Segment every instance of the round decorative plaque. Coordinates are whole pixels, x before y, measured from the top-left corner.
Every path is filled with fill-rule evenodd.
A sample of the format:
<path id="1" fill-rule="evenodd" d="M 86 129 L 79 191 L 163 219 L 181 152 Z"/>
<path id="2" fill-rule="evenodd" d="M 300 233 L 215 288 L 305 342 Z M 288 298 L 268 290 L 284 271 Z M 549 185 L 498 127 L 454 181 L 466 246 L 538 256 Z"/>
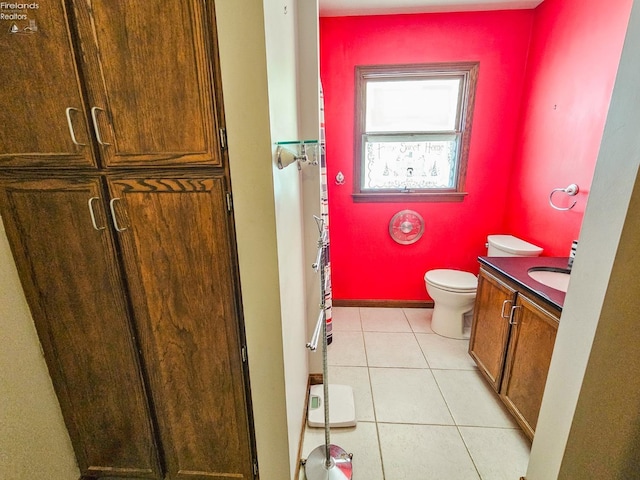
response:
<path id="1" fill-rule="evenodd" d="M 413 244 L 418 241 L 424 232 L 424 220 L 420 214 L 412 210 L 402 210 L 395 214 L 391 219 L 389 225 L 389 232 L 394 241 L 400 244 L 405 245 Z"/>

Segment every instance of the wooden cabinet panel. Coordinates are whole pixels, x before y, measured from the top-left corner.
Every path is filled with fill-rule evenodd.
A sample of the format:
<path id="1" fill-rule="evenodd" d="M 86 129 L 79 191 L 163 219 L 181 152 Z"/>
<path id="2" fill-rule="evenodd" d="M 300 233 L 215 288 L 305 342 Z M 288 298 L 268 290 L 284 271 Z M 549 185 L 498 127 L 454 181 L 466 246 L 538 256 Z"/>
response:
<path id="1" fill-rule="evenodd" d="M 494 274 L 481 267 L 469 351 L 480 369 L 530 439 L 533 438 L 555 341 L 560 312 L 556 307 L 546 309 L 547 302 L 533 300 L 513 282 L 499 273 Z"/>
<path id="2" fill-rule="evenodd" d="M 515 296 L 515 291 L 492 275 L 481 269 L 479 276 L 472 328 L 469 345 L 469 352 L 495 391 L 499 390 L 503 372 L 510 326 L 508 318 Z"/>
<path id="3" fill-rule="evenodd" d="M 238 318 L 234 301 L 233 274 L 224 178 L 208 176 L 171 177 L 145 176 L 130 177 L 123 175 L 109 178 L 109 189 L 116 202 L 122 252 L 144 359 L 149 373 L 150 387 L 165 455 L 168 479 L 246 479 L 253 478 Z"/>
<path id="4" fill-rule="evenodd" d="M 242 336 L 234 243 L 226 201 L 228 174 L 218 133 L 223 121 L 219 81 L 213 1 L 42 0 L 8 31 L 0 32 L 0 46 L 12 56 L 0 68 L 0 208 L 82 474 L 88 478 L 217 479 L 253 479 L 252 436 L 247 386 L 248 376 L 241 352 Z"/>
<path id="5" fill-rule="evenodd" d="M 517 311 L 513 314 L 515 323 L 509 344 L 509 354 L 500 396 L 514 414 L 527 435 L 532 438 L 535 430 L 555 341 L 558 325 L 558 316 L 543 309 L 524 296 L 519 295 L 516 304 Z"/>
<path id="6" fill-rule="evenodd" d="M 91 140 L 70 32 L 67 22 L 65 4 L 63 0 L 46 0 L 38 2 L 39 8 L 19 12 L 28 18 L 24 20 L 3 21 L 0 33 L 0 50 L 6 55 L 0 66 L 0 167 L 90 167 L 96 164 L 93 154 Z"/>
<path id="7" fill-rule="evenodd" d="M 207 17 L 213 17 L 212 2 L 207 6 L 204 0 L 173 1 L 147 0 L 140 2 L 105 0 L 74 0 L 75 11 L 90 104 L 101 139 L 100 149 L 106 166 L 118 167 L 199 164 L 221 166 L 213 81 L 214 32 L 208 27 Z"/>
<path id="8" fill-rule="evenodd" d="M 51 179 L 0 180 L 0 209 L 62 410 L 74 447 L 82 474 L 91 476 L 108 475 L 159 479 L 161 475 L 145 391 L 138 363 L 114 248 L 108 228 L 103 228 L 107 220 L 99 179 Z M 91 198 L 98 230 L 93 227 L 89 207 Z"/>

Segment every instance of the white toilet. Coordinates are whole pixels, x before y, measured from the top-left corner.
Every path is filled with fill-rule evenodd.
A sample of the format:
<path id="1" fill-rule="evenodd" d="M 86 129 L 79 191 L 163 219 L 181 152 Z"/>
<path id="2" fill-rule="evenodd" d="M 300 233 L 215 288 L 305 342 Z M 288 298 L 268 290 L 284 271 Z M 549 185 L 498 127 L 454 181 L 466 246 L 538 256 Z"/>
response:
<path id="1" fill-rule="evenodd" d="M 468 338 L 464 331 L 465 323 L 465 315 L 472 311 L 475 299 L 477 286 L 477 277 L 471 273 L 459 270 L 445 269 L 434 269 L 426 272 L 424 278 L 427 291 L 434 302 L 434 308 L 431 327 L 434 332 L 442 336 L 458 339 Z M 509 235 L 488 235 L 488 256 L 527 256 L 531 257 L 538 256 L 542 253 L 543 249 L 513 236 Z"/>

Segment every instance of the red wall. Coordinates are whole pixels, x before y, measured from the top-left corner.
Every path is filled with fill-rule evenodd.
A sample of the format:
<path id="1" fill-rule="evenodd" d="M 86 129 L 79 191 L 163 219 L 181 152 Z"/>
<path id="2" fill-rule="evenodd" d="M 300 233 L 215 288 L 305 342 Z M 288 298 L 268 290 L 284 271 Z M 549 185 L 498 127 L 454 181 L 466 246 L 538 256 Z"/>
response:
<path id="1" fill-rule="evenodd" d="M 513 186 L 508 199 L 506 231 L 530 240 L 544 248 L 547 256 L 568 256 L 572 240 L 578 238 L 591 183 L 631 8 L 632 0 L 545 0 L 536 10 L 523 104 L 523 112 L 516 150 L 516 168 L 511 182 Z M 578 201 L 571 211 L 556 211 L 548 205 L 548 196 L 553 188 L 565 187 L 573 183 L 579 184 L 580 193 L 570 201 Z M 561 206 L 569 206 L 568 197 L 560 193 L 553 196 Z"/>
<path id="2" fill-rule="evenodd" d="M 533 20 L 533 10 L 464 13 L 325 18 L 320 19 L 321 76 L 325 101 L 325 119 L 331 231 L 332 281 L 334 299 L 364 300 L 368 299 L 427 300 L 423 278 L 425 271 L 435 268 L 457 268 L 477 272 L 477 256 L 483 254 L 487 233 L 500 233 L 503 229 L 507 191 L 504 186 L 510 176 L 529 39 Z M 354 147 L 354 65 L 444 62 L 478 60 L 480 64 L 466 184 L 467 197 L 459 203 L 353 203 L 352 198 Z M 395 243 L 388 234 L 388 224 L 393 214 L 404 209 L 414 209 L 425 218 L 425 234 L 416 244 L 405 246 Z M 346 176 L 345 185 L 339 186 L 332 181 L 339 170 Z"/>
<path id="3" fill-rule="evenodd" d="M 476 257 L 485 253 L 486 235 L 493 233 L 511 233 L 544 247 L 547 255 L 567 256 L 571 241 L 578 236 L 630 10 L 632 0 L 545 0 L 536 10 L 328 18 L 320 18 L 321 72 L 324 94 L 331 227 L 333 292 L 335 300 L 428 300 L 423 281 L 424 272 L 433 268 L 454 268 L 477 272 Z M 480 66 L 466 186 L 468 196 L 460 203 L 353 203 L 352 196 L 354 149 L 354 65 L 452 61 L 480 61 Z M 403 246 L 395 243 L 388 234 L 388 223 L 393 214 L 402 209 L 416 209 L 425 219 L 425 234 L 415 245 Z M 576 182 L 581 186 L 577 207 L 568 212 L 553 211 L 547 200 L 551 189 Z M 344 185 L 338 186 L 332 180 L 339 170 L 347 177 Z"/>

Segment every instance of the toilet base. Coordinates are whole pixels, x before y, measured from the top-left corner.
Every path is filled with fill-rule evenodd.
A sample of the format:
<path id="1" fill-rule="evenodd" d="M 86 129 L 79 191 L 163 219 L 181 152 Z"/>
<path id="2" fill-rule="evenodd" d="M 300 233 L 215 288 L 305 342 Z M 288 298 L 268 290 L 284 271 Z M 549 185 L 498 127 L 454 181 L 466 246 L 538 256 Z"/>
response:
<path id="1" fill-rule="evenodd" d="M 433 332 L 441 336 L 454 339 L 469 339 L 470 335 L 471 317 L 474 308 L 470 310 L 467 308 L 456 310 L 449 307 L 439 308 L 437 302 L 434 307 L 431 325 Z"/>

